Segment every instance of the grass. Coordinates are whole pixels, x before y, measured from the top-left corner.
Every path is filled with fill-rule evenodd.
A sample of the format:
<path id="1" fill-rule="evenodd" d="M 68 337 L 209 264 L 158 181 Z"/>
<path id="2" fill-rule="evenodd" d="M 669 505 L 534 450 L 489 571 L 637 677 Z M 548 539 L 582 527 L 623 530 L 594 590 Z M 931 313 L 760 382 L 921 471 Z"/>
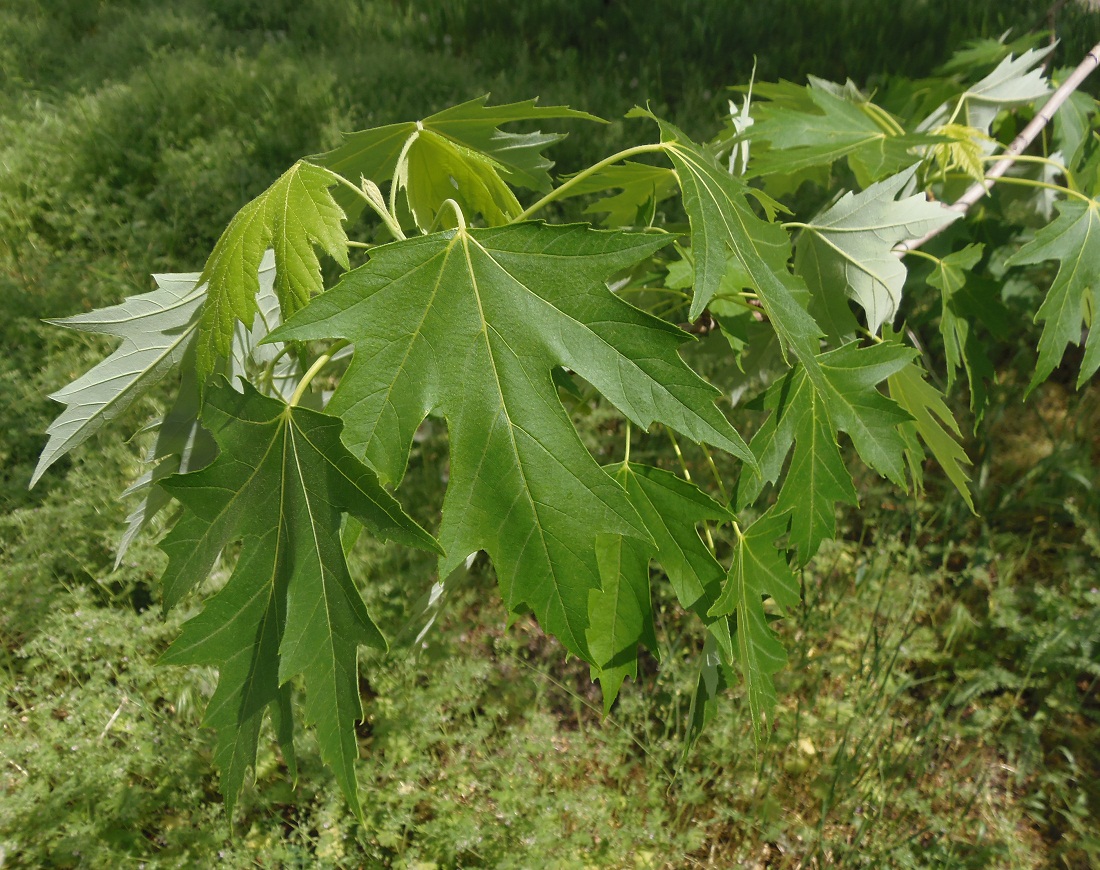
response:
<path id="1" fill-rule="evenodd" d="M 526 619 L 505 630 L 490 569 L 479 563 L 453 588 L 423 642 L 401 644 L 388 659 L 364 658 L 361 782 L 368 825 L 352 820 L 306 733 L 295 783 L 269 740 L 232 830 L 220 809 L 211 733 L 199 726 L 214 674 L 155 665 L 188 612 L 160 617 L 158 577 L 165 558 L 146 538 L 111 571 L 127 507 L 115 496 L 137 472 L 141 443 L 100 438 L 57 465 L 33 492 L 25 488 L 55 407 L 45 395 L 89 366 L 105 345 L 40 323 L 150 288 L 148 272 L 195 270 L 229 216 L 298 156 L 334 144 L 341 130 L 417 117 L 476 95 L 567 103 L 613 118 L 646 97 L 690 131 L 707 129 L 725 107 L 725 85 L 745 80 L 755 51 L 762 76 L 926 74 L 967 35 L 993 35 L 1033 14 L 1029 3 L 970 4 L 955 18 L 933 1 L 884 17 L 881 3 L 852 2 L 822 27 L 817 4 L 787 4 L 782 28 L 750 9 L 700 1 L 671 6 L 660 21 L 621 3 L 310 2 L 51 3 L 17 0 L 0 18 L 0 292 L 7 303 L 0 368 L 0 848 L 4 866 L 227 866 L 562 867 L 1084 867 L 1100 865 L 1100 593 L 1095 566 L 1100 556 L 1096 385 L 1075 394 L 1056 379 L 1024 407 L 1011 369 L 971 446 L 982 518 L 973 518 L 930 472 L 928 498 L 904 497 L 871 479 L 860 484 L 864 511 L 843 517 L 844 533 L 803 572 L 804 606 L 781 625 L 791 664 L 779 677 L 781 705 L 772 742 L 757 753 L 739 688 L 686 758 L 682 742 L 701 639 L 668 597 L 658 597 L 662 647 L 605 720 L 588 673 Z M 421 555 L 362 542 L 353 559 L 370 607 L 389 637 L 416 638 L 416 599 L 431 588 L 431 567 Z M 404 499 L 431 522 L 446 446 L 439 433 L 418 445 Z M 565 171 L 621 147 L 629 135 L 622 121 L 577 127 L 555 155 Z M 1060 62 L 1071 62 L 1094 41 L 1096 21 L 1066 6 Z M 138 430 L 163 397 L 154 396 L 122 420 L 120 430 Z M 593 448 L 606 440 L 598 414 L 584 425 Z M 661 455 L 656 438 L 637 447 Z"/>

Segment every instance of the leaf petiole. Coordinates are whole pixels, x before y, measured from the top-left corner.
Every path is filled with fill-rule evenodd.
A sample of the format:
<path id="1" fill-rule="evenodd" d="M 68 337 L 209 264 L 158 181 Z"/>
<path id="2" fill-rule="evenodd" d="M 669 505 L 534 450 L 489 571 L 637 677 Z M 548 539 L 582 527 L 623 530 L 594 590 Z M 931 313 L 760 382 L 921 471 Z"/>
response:
<path id="1" fill-rule="evenodd" d="M 514 218 L 511 222 L 516 223 L 527 219 L 533 214 L 560 197 L 573 187 L 592 175 L 609 166 L 637 155 L 646 153 L 663 152 L 666 148 L 665 144 L 656 143 L 629 148 L 612 155 L 579 172 L 526 209 Z"/>
<path id="2" fill-rule="evenodd" d="M 395 217 L 384 207 L 378 187 L 371 181 L 365 179 L 365 183 L 371 186 L 366 190 L 360 188 L 339 174 L 334 173 L 339 182 L 359 196 L 382 221 L 396 240 L 404 241 L 406 237 Z M 348 247 L 370 247 L 364 243 L 348 241 Z M 370 194 L 377 191 L 377 199 Z"/>
<path id="3" fill-rule="evenodd" d="M 351 342 L 345 340 L 338 340 L 323 353 L 309 368 L 296 388 L 289 402 L 289 407 L 296 407 L 301 400 L 313 379 L 331 360 L 336 353 Z"/>

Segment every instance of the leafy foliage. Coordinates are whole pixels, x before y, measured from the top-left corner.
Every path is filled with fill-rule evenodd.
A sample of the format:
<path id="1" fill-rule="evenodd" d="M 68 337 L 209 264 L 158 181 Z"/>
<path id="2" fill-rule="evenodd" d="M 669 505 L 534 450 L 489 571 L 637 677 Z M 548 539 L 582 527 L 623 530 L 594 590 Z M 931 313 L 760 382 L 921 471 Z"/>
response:
<path id="1" fill-rule="evenodd" d="M 813 79 L 807 88 L 759 83 L 728 130 L 703 143 L 645 108 L 629 114 L 656 123 L 660 141 L 628 147 L 555 186 L 545 152 L 561 135 L 502 131 L 513 122 L 599 119 L 567 107 L 474 100 L 411 122 L 349 134 L 334 151 L 301 160 L 233 218 L 200 274 L 165 277 L 159 290 L 65 324 L 120 336 L 124 346 L 56 396 L 70 406 L 54 424 L 37 475 L 179 367 L 179 387 L 162 419 L 124 545 L 172 498 L 183 505 L 161 544 L 169 559 L 162 579 L 166 609 L 201 590 L 222 557 L 233 563 L 229 576 L 165 654 L 165 662 L 217 666 L 220 678 L 205 719 L 218 731 L 216 757 L 230 814 L 249 768 L 257 768 L 262 720 L 269 714 L 289 769 L 294 770 L 293 685 L 305 687 L 304 715 L 352 810 L 363 817 L 356 781 L 359 646 L 386 649 L 345 558 L 361 522 L 371 535 L 436 552 L 438 578 L 460 577 L 480 550 L 489 555 L 510 621 L 529 613 L 601 682 L 605 714 L 639 671 L 638 645 L 666 657 L 655 601 L 666 578 L 678 611 L 698 619 L 695 690 L 684 735 L 691 746 L 740 671 L 755 739 L 762 745 L 774 726 L 785 646 L 772 623 L 799 603 L 799 570 L 837 533 L 836 506 L 860 500 L 845 449 L 897 488 L 923 484 L 925 455 L 932 455 L 973 512 L 962 429 L 934 378 L 919 332 L 931 322 L 944 339 L 948 387 L 965 367 L 975 411 L 986 407 L 995 358 L 975 336 L 985 312 L 976 294 L 1010 269 L 1058 261 L 1060 270 L 1034 315 L 1043 325 L 1032 389 L 1055 371 L 1069 344 L 1084 344 L 1079 387 L 1100 367 L 1094 328 L 1093 200 L 1078 189 L 1074 173 L 1094 184 L 1098 149 L 1083 130 L 1095 104 L 1078 101 L 1057 134 L 1064 161 L 1035 153 L 1002 183 L 1038 187 L 1058 219 L 1036 230 L 1025 220 L 970 246 L 958 212 L 942 208 L 962 175 L 978 178 L 1008 110 L 1027 111 L 1051 90 L 1036 49 L 1013 55 L 983 47 L 994 70 L 977 82 L 887 88 L 879 105 L 853 85 Z M 406 515 L 393 496 L 438 420 L 446 422 L 447 450 L 437 541 Z M 611 229 L 528 220 L 553 201 L 619 191 L 585 206 Z M 723 364 L 705 366 L 721 393 L 679 355 L 689 339 L 682 324 L 703 335 L 718 326 Z M 736 397 L 739 426 L 745 397 L 762 390 L 753 407 L 767 413 L 748 447 L 715 400 Z M 669 438 L 683 475 L 629 458 L 635 427 L 650 458 L 658 439 Z M 952 224 L 921 256 L 933 269 L 914 281 L 897 245 Z M 368 208 L 392 243 L 350 240 L 343 222 Z M 577 433 L 575 419 L 604 420 L 598 462 Z M 678 190 L 687 222 L 686 241 L 664 204 Z M 674 434 L 685 436 L 709 477 L 698 481 Z M 317 248 L 344 272 L 326 288 Z M 989 309 L 1027 304 L 1004 290 Z M 625 429 L 625 459 L 612 465 L 617 433 Z M 365 262 L 351 269 L 350 247 L 365 249 Z M 725 476 L 740 466 L 731 504 Z M 523 190 L 543 195 L 525 208 Z"/>
<path id="2" fill-rule="evenodd" d="M 340 514 L 349 513 L 378 535 L 418 547 L 436 548 L 434 540 L 402 512 L 397 502 L 380 487 L 373 473 L 350 455 L 339 439 L 341 424 L 337 419 L 262 396 L 245 381 L 243 396 L 221 381 L 207 390 L 202 421 L 222 449 L 217 459 L 205 469 L 162 481 L 162 486 L 185 506 L 184 514 L 161 544 L 170 559 L 164 578 L 166 608 L 207 576 L 224 547 L 235 539 L 244 541 L 236 567 L 226 586 L 210 600 L 202 614 L 188 622 L 164 658 L 167 663 L 217 665 L 220 671 L 219 688 L 210 701 L 206 721 L 219 730 L 218 758 L 230 813 L 246 767 L 255 765 L 259 728 L 269 708 L 284 752 L 293 769 L 292 719 L 289 680 L 302 673 L 307 690 L 306 718 L 317 726 L 322 756 L 333 767 L 350 804 L 359 812 L 353 763 L 357 755 L 352 724 L 361 717 L 356 666 L 356 646 L 387 647 L 347 572 L 340 536 Z"/>

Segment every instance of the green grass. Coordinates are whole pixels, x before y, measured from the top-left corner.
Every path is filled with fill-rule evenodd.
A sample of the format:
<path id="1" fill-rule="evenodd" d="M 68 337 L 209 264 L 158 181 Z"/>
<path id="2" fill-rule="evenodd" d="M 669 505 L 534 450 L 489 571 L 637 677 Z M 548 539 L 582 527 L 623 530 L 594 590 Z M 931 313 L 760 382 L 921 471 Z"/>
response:
<path id="1" fill-rule="evenodd" d="M 820 3 L 787 3 L 783 27 L 748 4 L 674 3 L 659 21 L 622 2 L 304 2 L 14 2 L 0 14 L 0 284 L 8 315 L 0 323 L 0 756 L 0 851 L 5 866 L 227 866 L 562 867 L 1084 867 L 1100 865 L 1100 499 L 1096 487 L 1100 401 L 1095 384 L 1076 395 L 1056 378 L 1024 407 L 1012 364 L 973 443 L 979 520 L 930 472 L 928 498 L 906 497 L 870 479 L 861 485 L 864 512 L 844 516 L 844 534 L 804 571 L 804 606 L 781 625 L 791 664 L 779 677 L 781 704 L 772 743 L 757 753 L 739 688 L 687 758 L 681 755 L 699 637 L 667 596 L 658 600 L 662 648 L 605 720 L 587 672 L 526 619 L 507 629 L 490 570 L 479 564 L 453 590 L 423 643 L 399 645 L 386 661 L 364 658 L 361 782 L 368 825 L 355 825 L 306 733 L 295 784 L 270 740 L 232 830 L 221 811 L 211 733 L 199 726 L 214 674 L 155 665 L 187 612 L 160 617 L 158 577 L 165 557 L 145 538 L 113 572 L 114 547 L 128 507 L 115 496 L 138 471 L 142 439 L 98 438 L 58 464 L 32 492 L 25 488 L 55 406 L 45 395 L 88 367 L 105 345 L 40 323 L 151 288 L 148 272 L 197 270 L 226 220 L 295 158 L 334 144 L 341 130 L 414 118 L 480 94 L 574 105 L 614 119 L 647 97 L 690 131 L 708 131 L 725 106 L 725 86 L 745 80 L 757 52 L 761 76 L 925 74 L 965 37 L 1033 21 L 1032 3 L 970 3 L 956 19 L 935 2 L 904 7 L 850 1 L 823 26 Z M 363 543 L 353 557 L 370 607 L 389 637 L 415 637 L 415 601 L 431 587 L 431 566 L 421 554 Z M 438 433 L 418 446 L 403 499 L 433 523 L 446 440 Z M 623 120 L 605 126 L 577 125 L 555 154 L 565 172 L 618 148 L 631 136 Z M 1070 63 L 1096 40 L 1096 19 L 1066 6 L 1059 63 Z M 584 438 L 598 450 L 620 436 L 598 412 L 584 420 Z M 152 396 L 114 430 L 135 432 L 164 397 Z M 667 446 L 655 435 L 635 448 L 659 458 Z"/>

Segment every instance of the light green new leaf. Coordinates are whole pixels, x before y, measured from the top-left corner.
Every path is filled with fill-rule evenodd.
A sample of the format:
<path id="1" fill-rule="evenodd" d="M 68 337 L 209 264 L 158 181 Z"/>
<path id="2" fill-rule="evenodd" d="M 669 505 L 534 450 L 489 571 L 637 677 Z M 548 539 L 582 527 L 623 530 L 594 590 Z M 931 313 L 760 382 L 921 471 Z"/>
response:
<path id="1" fill-rule="evenodd" d="M 197 312 L 204 298 L 195 273 L 155 275 L 158 290 L 128 298 L 116 306 L 49 322 L 81 331 L 119 337 L 123 342 L 111 355 L 50 397 L 68 406 L 47 428 L 49 439 L 41 454 L 30 485 L 34 485 L 48 468 L 66 453 L 86 440 L 129 408 L 131 404 L 179 364 L 197 327 Z"/>
<path id="2" fill-rule="evenodd" d="M 751 279 L 765 311 L 784 344 L 816 377 L 816 355 L 820 330 L 800 301 L 806 299 L 806 287 L 787 269 L 791 251 L 789 236 L 780 225 L 759 218 L 751 209 L 746 198 L 748 189 L 745 183 L 718 165 L 713 157 L 674 126 L 641 109 L 634 109 L 627 117 L 649 117 L 660 125 L 662 143 L 676 170 L 691 228 L 691 242 L 695 271 L 694 296 L 690 311 L 690 318 L 696 319 L 719 290 L 727 268 L 727 257 L 731 251 Z"/>
<path id="3" fill-rule="evenodd" d="M 259 196 L 242 208 L 224 231 L 205 266 L 198 282 L 207 284 L 207 297 L 203 306 L 197 356 L 198 371 L 202 382 L 215 370 L 217 359 L 229 353 L 237 322 L 252 324 L 258 310 L 256 298 L 260 290 L 258 275 L 266 249 L 274 248 L 276 272 L 276 293 L 284 315 L 292 314 L 323 289 L 320 265 L 314 246 L 318 245 L 344 268 L 348 268 L 347 239 L 343 226 L 344 214 L 328 189 L 339 180 L 327 170 L 300 160 Z"/>
<path id="4" fill-rule="evenodd" d="M 915 430 L 963 497 L 971 511 L 976 513 L 968 484 L 970 479 L 962 466 L 971 464 L 962 447 L 944 427 L 944 423 L 955 436 L 961 438 L 959 425 L 944 401 L 941 393 L 924 379 L 924 371 L 915 363 L 911 362 L 887 378 L 888 389 L 892 398 L 913 417 L 913 421 L 904 425 Z M 911 457 L 911 466 L 917 466 L 923 455 L 922 450 L 920 455 Z"/>
<path id="5" fill-rule="evenodd" d="M 777 701 L 772 676 L 784 667 L 787 659 L 784 648 L 769 625 L 762 599 L 770 597 L 783 609 L 797 605 L 801 597 L 798 579 L 788 564 L 784 552 L 775 546 L 775 541 L 787 532 L 788 517 L 774 508 L 760 517 L 740 535 L 734 549 L 733 560 L 722 595 L 710 610 L 710 616 L 736 615 L 735 651 L 746 686 L 756 741 L 763 742 Z"/>
<path id="6" fill-rule="evenodd" d="M 676 353 L 685 333 L 630 306 L 610 292 L 603 281 L 667 243 L 667 237 L 594 231 L 587 227 L 524 223 L 507 227 L 449 231 L 376 248 L 369 263 L 355 270 L 274 334 L 275 339 L 346 338 L 355 344 L 355 356 L 328 406 L 348 424 L 344 439 L 391 483 L 402 478 L 415 431 L 428 412 L 447 418 L 452 460 L 440 535 L 449 556 L 439 569 L 443 576 L 468 553 L 484 548 L 492 556 L 508 611 L 529 605 L 546 630 L 558 636 L 569 650 L 591 661 L 587 641 L 589 592 L 601 586 L 594 550 L 598 534 L 649 537 L 622 489 L 591 459 L 561 405 L 551 372 L 557 365 L 576 371 L 643 430 L 656 419 L 696 441 L 705 441 L 753 463 L 747 447 L 714 404 L 717 391 L 688 368 Z"/>
<path id="7" fill-rule="evenodd" d="M 446 199 L 454 199 L 468 217 L 480 213 L 493 225 L 515 217 L 521 210 L 508 184 L 544 191 L 552 186 L 548 170 L 553 164 L 541 152 L 564 136 L 539 132 L 519 134 L 501 131 L 500 126 L 506 123 L 564 118 L 602 121 L 594 115 L 560 106 L 536 106 L 536 99 L 498 106 L 486 106 L 488 94 L 414 122 L 401 123 L 344 135 L 344 142 L 336 149 L 309 159 L 357 183 L 363 177 L 379 184 L 396 177 L 405 189 L 419 227 L 427 228 Z M 349 214 L 357 214 L 363 205 L 352 192 L 338 189 L 336 199 Z"/>
<path id="8" fill-rule="evenodd" d="M 1044 97 L 1050 92 L 1050 87 L 1040 63 L 1053 49 L 1054 45 L 1039 49 L 1029 49 L 1016 58 L 1010 56 L 1003 59 L 993 71 L 958 97 L 944 103 L 918 126 L 919 131 L 931 130 L 948 123 L 960 123 L 989 134 L 993 121 L 1001 110 L 1025 104 Z"/>
<path id="9" fill-rule="evenodd" d="M 385 641 L 370 617 L 349 574 L 340 541 L 341 513 L 349 513 L 377 534 L 413 546 L 439 551 L 434 539 L 408 518 L 371 471 L 349 453 L 340 440 L 340 420 L 265 397 L 246 383 L 242 395 L 220 379 L 206 391 L 201 419 L 218 443 L 221 455 L 203 470 L 166 479 L 161 485 L 185 506 L 184 514 L 160 545 L 170 559 L 164 576 L 166 608 L 207 576 L 222 549 L 232 541 L 242 540 L 242 551 L 229 581 L 185 627 L 163 658 L 168 663 L 213 665 L 220 669 L 218 687 L 208 706 L 206 721 L 218 730 L 217 758 L 230 814 L 247 767 L 254 767 L 259 729 L 265 710 L 270 708 L 284 748 L 292 752 L 288 680 L 300 674 L 304 677 L 307 721 L 315 725 L 323 760 L 332 767 L 350 804 L 360 815 L 354 772 L 358 751 L 353 725 L 362 716 L 357 677 L 357 646 L 366 644 L 385 650 Z"/>
<path id="10" fill-rule="evenodd" d="M 1069 343 L 1081 344 L 1083 327 L 1089 327 L 1084 356 L 1077 381 L 1078 389 L 1100 368 L 1100 342 L 1097 338 L 1096 320 L 1100 306 L 1100 204 L 1095 199 L 1086 203 L 1076 199 L 1057 202 L 1058 217 L 1054 222 L 1037 231 L 1033 239 L 1006 261 L 1009 266 L 1036 264 L 1051 260 L 1060 261 L 1057 275 L 1035 317 L 1036 321 L 1044 324 L 1038 347 L 1039 355 L 1036 369 L 1028 388 L 1029 392 L 1045 380 L 1060 362 Z"/>
<path id="11" fill-rule="evenodd" d="M 675 192 L 677 184 L 675 173 L 670 168 L 629 162 L 609 166 L 575 184 L 562 199 L 618 189 L 619 193 L 599 200 L 586 207 L 585 214 L 605 214 L 604 224 L 611 227 L 640 226 L 638 217 L 656 203 L 671 197 Z"/>
<path id="12" fill-rule="evenodd" d="M 804 89 L 813 109 L 807 111 L 782 103 L 758 103 L 757 121 L 747 133 L 754 142 L 767 142 L 769 147 L 757 152 L 749 167 L 749 176 L 798 172 L 832 162 L 846 156 L 867 183 L 880 179 L 914 163 L 919 158 L 916 149 L 939 142 L 939 137 L 921 133 L 906 133 L 885 111 L 853 94 L 827 87 L 830 83 L 815 81 Z"/>
<path id="13" fill-rule="evenodd" d="M 900 241 L 921 236 L 962 216 L 928 200 L 920 193 L 896 200 L 897 195 L 910 183 L 916 170 L 914 166 L 859 193 L 848 192 L 836 203 L 805 225 L 797 244 L 795 268 L 810 287 L 815 306 L 836 313 L 842 293 L 857 301 L 865 309 L 869 330 L 874 333 L 897 312 L 907 271 L 892 249 Z M 835 324 L 831 337 L 842 339 L 851 332 L 842 316 L 819 318 L 819 322 Z"/>

